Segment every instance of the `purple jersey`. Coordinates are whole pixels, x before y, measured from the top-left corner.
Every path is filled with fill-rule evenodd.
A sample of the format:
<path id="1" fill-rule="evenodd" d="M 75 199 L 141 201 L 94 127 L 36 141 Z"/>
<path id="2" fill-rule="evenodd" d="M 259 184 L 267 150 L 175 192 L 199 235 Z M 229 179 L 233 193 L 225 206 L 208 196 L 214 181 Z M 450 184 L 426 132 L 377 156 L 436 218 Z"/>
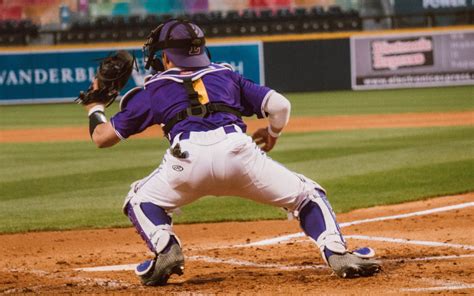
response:
<path id="1" fill-rule="evenodd" d="M 148 127 L 155 124 L 165 124 L 179 112 L 190 106 L 190 102 L 185 87 L 181 82 L 184 77 L 190 77 L 195 81 L 201 80 L 204 86 L 206 95 L 206 101 L 213 103 L 221 103 L 240 111 L 243 116 L 251 116 L 255 115 L 259 118 L 265 117 L 263 106 L 270 93 L 271 89 L 267 87 L 258 85 L 246 79 L 239 74 L 219 64 L 212 64 L 208 67 L 192 72 L 174 68 L 153 76 L 145 85 L 144 89 L 136 93 L 126 105 L 126 107 L 111 118 L 111 122 L 118 136 L 122 139 L 141 132 Z M 237 124 L 244 132 L 247 126 L 238 116 L 224 112 L 215 112 L 204 118 L 191 116 L 177 123 L 170 132 L 170 139 L 182 132 L 189 131 L 209 131 L 226 125 Z"/>

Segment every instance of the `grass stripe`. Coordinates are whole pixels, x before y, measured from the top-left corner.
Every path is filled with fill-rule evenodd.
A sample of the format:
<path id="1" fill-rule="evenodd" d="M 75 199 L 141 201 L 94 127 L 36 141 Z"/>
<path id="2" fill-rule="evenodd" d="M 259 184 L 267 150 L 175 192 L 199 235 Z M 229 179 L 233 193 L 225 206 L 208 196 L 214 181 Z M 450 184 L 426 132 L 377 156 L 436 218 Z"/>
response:
<path id="1" fill-rule="evenodd" d="M 292 116 L 350 115 L 355 114 L 385 114 L 417 112 L 439 112 L 462 111 L 474 109 L 472 99 L 474 95 L 474 88 L 470 86 L 460 86 L 456 87 L 411 89 L 359 91 L 347 91 L 304 93 L 293 93 L 285 94 L 292 103 Z M 34 105 L 26 106 L 0 106 L 0 129 L 23 128 L 45 126 L 87 126 L 88 122 L 81 107 L 73 103 L 69 104 Z M 118 111 L 118 103 L 115 103 L 107 109 L 107 114 L 113 114 Z"/>
<path id="2" fill-rule="evenodd" d="M 419 166 L 413 165 L 409 167 L 405 167 L 386 171 L 338 178 L 325 182 L 326 189 L 333 198 L 331 199 L 333 207 L 339 212 L 344 212 L 361 207 L 368 207 L 372 206 L 397 203 L 415 200 L 425 197 L 440 196 L 474 191 L 474 159 L 467 161 L 457 161 Z"/>
<path id="3" fill-rule="evenodd" d="M 474 190 L 474 127 L 447 127 L 443 128 L 399 129 L 325 132 L 287 135 L 280 139 L 276 149 L 270 155 L 287 166 L 305 174 L 321 183 L 329 192 L 329 197 L 336 211 L 340 212 L 362 207 L 399 202 L 447 194 L 454 194 Z M 90 143 L 79 143 L 5 144 L 0 146 L 0 232 L 116 226 L 130 226 L 127 219 L 119 210 L 130 183 L 149 174 L 160 162 L 166 143 L 151 138 L 126 142 L 115 148 L 108 150 L 95 149 Z M 174 218 L 177 223 L 254 220 L 284 218 L 285 214 L 281 210 L 234 197 L 216 197 L 208 196 L 183 208 L 183 214 Z"/>

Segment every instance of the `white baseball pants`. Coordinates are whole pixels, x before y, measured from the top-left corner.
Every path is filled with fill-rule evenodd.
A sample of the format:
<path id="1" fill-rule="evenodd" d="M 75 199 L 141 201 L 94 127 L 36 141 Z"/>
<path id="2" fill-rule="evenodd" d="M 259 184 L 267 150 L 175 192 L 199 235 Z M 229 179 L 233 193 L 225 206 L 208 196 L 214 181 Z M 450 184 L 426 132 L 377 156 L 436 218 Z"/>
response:
<path id="1" fill-rule="evenodd" d="M 133 198 L 135 203 L 148 202 L 155 204 L 169 212 L 177 208 L 190 203 L 205 195 L 213 195 L 220 196 L 225 195 L 238 196 L 259 202 L 283 208 L 291 212 L 297 211 L 316 188 L 323 190 L 320 185 L 306 178 L 291 171 L 262 152 L 249 136 L 241 132 L 239 127 L 235 126 L 236 132 L 226 133 L 223 128 L 205 132 L 191 132 L 189 139 L 179 141 L 180 135 L 176 136 L 171 146 L 179 145 L 186 158 L 177 158 L 171 154 L 171 148 L 167 150 L 160 166 L 147 177 L 134 183 L 127 197 L 125 205 Z"/>

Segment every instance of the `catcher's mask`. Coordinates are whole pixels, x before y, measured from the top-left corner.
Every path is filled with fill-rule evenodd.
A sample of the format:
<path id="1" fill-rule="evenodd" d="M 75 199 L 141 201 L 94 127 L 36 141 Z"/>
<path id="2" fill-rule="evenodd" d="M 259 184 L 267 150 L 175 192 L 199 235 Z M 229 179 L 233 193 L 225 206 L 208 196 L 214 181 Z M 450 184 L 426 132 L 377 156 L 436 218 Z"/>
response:
<path id="1" fill-rule="evenodd" d="M 173 19 L 161 24 L 150 33 L 143 47 L 143 51 L 145 66 L 147 70 L 151 67 L 156 71 L 164 71 L 164 67 L 161 58 L 156 56 L 156 53 L 163 50 L 167 56 L 176 66 L 184 68 L 195 68 L 208 66 L 210 63 L 210 54 L 205 44 L 205 39 L 204 34 L 198 26 L 186 20 L 179 20 Z"/>

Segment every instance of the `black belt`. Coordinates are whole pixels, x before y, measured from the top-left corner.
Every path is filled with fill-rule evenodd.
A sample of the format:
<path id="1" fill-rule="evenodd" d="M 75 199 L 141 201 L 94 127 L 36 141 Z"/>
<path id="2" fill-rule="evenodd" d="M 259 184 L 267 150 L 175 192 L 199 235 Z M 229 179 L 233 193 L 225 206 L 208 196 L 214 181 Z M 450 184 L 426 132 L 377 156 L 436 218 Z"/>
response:
<path id="1" fill-rule="evenodd" d="M 168 135 L 169 133 L 176 124 L 190 116 L 200 117 L 202 118 L 206 117 L 210 114 L 217 112 L 224 112 L 233 114 L 239 118 L 242 116 L 240 111 L 234 108 L 221 103 L 208 103 L 203 105 L 199 104 L 198 105 L 189 107 L 179 112 L 174 116 L 170 119 L 168 121 L 162 128 L 165 135 Z"/>
<path id="2" fill-rule="evenodd" d="M 227 125 L 229 126 L 224 126 L 224 132 L 227 134 L 238 132 L 237 128 L 233 125 Z M 182 133 L 181 133 L 179 137 L 180 140 L 186 140 L 190 138 L 191 131 L 186 131 Z"/>

